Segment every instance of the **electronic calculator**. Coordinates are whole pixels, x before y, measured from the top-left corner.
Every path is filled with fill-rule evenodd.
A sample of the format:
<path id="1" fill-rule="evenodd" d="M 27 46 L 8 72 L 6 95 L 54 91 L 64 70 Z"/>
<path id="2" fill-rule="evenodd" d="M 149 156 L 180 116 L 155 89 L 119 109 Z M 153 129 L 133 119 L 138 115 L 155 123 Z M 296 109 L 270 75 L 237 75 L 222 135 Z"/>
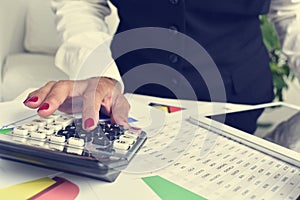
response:
<path id="1" fill-rule="evenodd" d="M 126 168 L 130 161 L 146 140 L 146 134 L 144 131 L 126 130 L 120 125 L 110 123 L 110 121 L 100 121 L 95 129 L 89 132 L 82 129 L 82 120 L 68 115 L 54 114 L 46 118 L 34 117 L 17 125 L 10 131 L 5 134 L 0 134 L 0 156 L 4 158 L 32 164 L 63 171 L 87 176 L 105 181 L 112 182 L 116 179 L 122 170 Z"/>

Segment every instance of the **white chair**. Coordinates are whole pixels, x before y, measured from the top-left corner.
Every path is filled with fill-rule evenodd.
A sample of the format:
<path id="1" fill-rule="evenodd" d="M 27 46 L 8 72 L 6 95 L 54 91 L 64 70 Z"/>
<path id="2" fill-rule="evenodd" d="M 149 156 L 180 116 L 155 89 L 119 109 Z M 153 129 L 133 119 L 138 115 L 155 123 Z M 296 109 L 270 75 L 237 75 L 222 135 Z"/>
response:
<path id="1" fill-rule="evenodd" d="M 68 79 L 68 76 L 56 67 L 54 65 L 54 57 L 59 44 L 55 24 L 55 17 L 50 7 L 50 0 L 0 0 L 0 82 L 0 101 L 5 101 L 12 100 L 25 90 L 28 88 L 34 88 L 39 87 L 51 80 L 55 80 Z M 112 6 L 112 14 L 107 19 L 112 34 L 116 28 L 118 22 L 118 18 L 116 13 L 116 9 Z"/>

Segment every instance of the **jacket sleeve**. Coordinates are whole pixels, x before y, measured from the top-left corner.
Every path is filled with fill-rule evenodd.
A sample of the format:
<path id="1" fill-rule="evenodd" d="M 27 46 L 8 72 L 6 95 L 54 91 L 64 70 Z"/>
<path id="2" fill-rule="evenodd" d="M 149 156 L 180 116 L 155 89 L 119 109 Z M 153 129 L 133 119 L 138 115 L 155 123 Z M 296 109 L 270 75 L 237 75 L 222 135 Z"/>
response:
<path id="1" fill-rule="evenodd" d="M 122 84 L 120 75 L 116 65 L 111 55 L 110 46 L 110 42 L 112 37 L 105 22 L 105 17 L 111 13 L 107 0 L 52 0 L 52 7 L 56 15 L 57 28 L 61 41 L 61 45 L 56 54 L 55 62 L 56 66 L 69 75 L 70 79 L 76 80 L 79 79 L 84 79 L 96 76 L 103 76 L 112 78 L 119 81 Z"/>
<path id="2" fill-rule="evenodd" d="M 274 25 L 279 37 L 283 52 L 288 58 L 289 65 L 291 69 L 297 77 L 300 82 L 300 0 L 272 0 L 270 9 L 269 18 Z"/>

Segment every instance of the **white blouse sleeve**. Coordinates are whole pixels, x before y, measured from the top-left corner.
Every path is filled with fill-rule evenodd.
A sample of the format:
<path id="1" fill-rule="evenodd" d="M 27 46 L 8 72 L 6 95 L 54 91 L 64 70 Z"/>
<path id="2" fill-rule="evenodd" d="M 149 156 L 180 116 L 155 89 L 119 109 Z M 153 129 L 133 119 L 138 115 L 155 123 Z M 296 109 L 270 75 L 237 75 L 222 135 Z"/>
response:
<path id="1" fill-rule="evenodd" d="M 291 69 L 297 77 L 300 82 L 300 0 L 271 0 L 271 6 L 269 16 L 270 21 L 274 23 L 277 32 L 279 37 L 283 52 L 288 58 L 289 65 Z"/>
<path id="2" fill-rule="evenodd" d="M 111 13 L 107 0 L 52 0 L 52 7 L 56 14 L 57 29 L 62 43 L 57 52 L 55 62 L 56 66 L 69 75 L 70 79 L 84 79 L 96 76 L 103 76 L 112 78 L 117 80 L 122 84 L 121 78 L 115 62 L 112 58 L 109 44 L 112 37 L 109 33 L 108 27 L 105 21 L 105 17 Z"/>

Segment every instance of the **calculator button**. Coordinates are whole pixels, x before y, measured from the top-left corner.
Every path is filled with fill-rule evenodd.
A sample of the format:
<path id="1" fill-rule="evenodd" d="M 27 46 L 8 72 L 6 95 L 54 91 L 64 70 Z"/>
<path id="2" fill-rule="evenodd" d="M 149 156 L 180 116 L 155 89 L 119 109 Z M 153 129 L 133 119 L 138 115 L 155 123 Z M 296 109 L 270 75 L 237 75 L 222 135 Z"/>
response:
<path id="1" fill-rule="evenodd" d="M 36 140 L 28 140 L 28 143 L 31 145 L 40 147 L 47 148 L 47 146 L 46 146 L 44 141 Z"/>
<path id="2" fill-rule="evenodd" d="M 65 130 L 75 133 L 76 129 L 76 126 L 74 126 L 70 125 L 66 127 Z"/>
<path id="3" fill-rule="evenodd" d="M 119 127 L 116 128 L 115 126 L 115 128 L 111 127 L 108 129 L 106 129 L 106 132 L 111 134 L 112 135 L 116 136 L 117 137 L 123 134 L 124 132 L 124 131 L 119 129 Z"/>
<path id="4" fill-rule="evenodd" d="M 131 131 L 129 131 L 128 130 L 124 132 L 124 136 L 125 135 L 132 137 L 136 139 L 139 137 L 139 134 Z"/>
<path id="5" fill-rule="evenodd" d="M 49 139 L 51 142 L 58 143 L 64 143 L 66 139 L 65 136 L 59 135 L 51 135 Z"/>
<path id="6" fill-rule="evenodd" d="M 55 119 L 52 117 L 51 116 L 44 118 L 39 118 L 45 121 L 47 123 L 45 124 L 50 124 L 54 122 Z"/>
<path id="7" fill-rule="evenodd" d="M 96 137 L 99 136 L 97 137 L 105 136 L 105 134 L 104 130 L 100 127 L 98 129 L 97 127 L 94 131 L 90 132 L 92 136 L 92 137 Z"/>
<path id="8" fill-rule="evenodd" d="M 129 150 L 130 146 L 126 141 L 120 140 L 118 139 L 113 142 L 113 147 L 117 149 L 124 150 Z"/>
<path id="9" fill-rule="evenodd" d="M 86 132 L 80 132 L 76 134 L 79 136 L 77 137 L 81 138 L 85 138 L 89 136 L 90 136 L 90 134 Z"/>
<path id="10" fill-rule="evenodd" d="M 55 130 L 49 127 L 42 127 L 37 130 L 44 133 L 48 136 L 54 134 Z"/>
<path id="11" fill-rule="evenodd" d="M 28 130 L 29 131 L 36 131 L 38 127 L 38 125 L 33 123 L 27 123 L 22 125 L 23 128 Z"/>
<path id="12" fill-rule="evenodd" d="M 67 126 L 72 124 L 73 122 L 73 118 L 69 116 L 62 116 L 58 118 L 54 121 L 57 123 L 62 125 L 64 129 L 65 128 L 67 127 Z"/>
<path id="13" fill-rule="evenodd" d="M 82 128 L 82 120 L 80 119 L 75 119 L 74 118 L 73 122 L 72 126 L 73 124 L 78 130 L 78 128 Z"/>
<path id="14" fill-rule="evenodd" d="M 67 147 L 67 153 L 81 155 L 83 154 L 83 149 L 80 149 L 72 147 Z"/>
<path id="15" fill-rule="evenodd" d="M 105 133 L 105 136 L 111 141 L 115 140 L 116 138 L 115 134 L 113 133 Z"/>
<path id="16" fill-rule="evenodd" d="M 121 131 L 124 131 L 124 126 L 123 125 L 113 124 L 112 123 L 112 128 L 116 128 Z"/>
<path id="17" fill-rule="evenodd" d="M 121 135 L 119 139 L 122 141 L 125 141 L 129 144 L 134 144 L 136 140 L 136 138 L 128 135 Z"/>
<path id="18" fill-rule="evenodd" d="M 41 119 L 36 119 L 32 120 L 32 123 L 36 124 L 38 127 L 42 127 L 46 126 L 47 122 L 45 120 Z"/>
<path id="19" fill-rule="evenodd" d="M 70 137 L 81 138 L 77 132 L 71 132 L 72 136 Z"/>
<path id="20" fill-rule="evenodd" d="M 92 141 L 92 137 L 91 136 L 86 136 L 85 138 L 81 138 L 86 142 L 84 143 L 87 143 Z"/>
<path id="21" fill-rule="evenodd" d="M 64 149 L 64 145 L 59 144 L 49 143 L 49 148 L 52 149 L 59 151 L 61 151 L 61 153 Z"/>
<path id="22" fill-rule="evenodd" d="M 83 132 L 79 132 L 81 133 L 77 133 L 75 137 L 83 139 L 85 142 L 91 142 L 92 141 L 92 137 L 91 134 Z"/>
<path id="23" fill-rule="evenodd" d="M 69 131 L 65 130 L 59 130 L 57 133 L 57 135 L 60 135 L 65 136 L 66 139 L 68 139 L 73 136 L 73 133 Z"/>
<path id="24" fill-rule="evenodd" d="M 28 130 L 20 126 L 16 127 L 13 129 L 13 134 L 24 136 L 27 136 L 28 134 Z"/>
<path id="25" fill-rule="evenodd" d="M 105 137 L 107 136 L 102 136 L 98 137 L 94 137 L 93 140 L 93 141 L 92 143 L 101 147 L 97 147 L 100 148 L 106 148 L 110 146 L 111 145 L 111 141 L 110 141 Z"/>
<path id="26" fill-rule="evenodd" d="M 84 146 L 84 140 L 80 138 L 70 137 L 68 140 L 68 144 L 72 146 L 75 146 L 80 147 Z"/>
<path id="27" fill-rule="evenodd" d="M 38 139 L 45 139 L 46 138 L 46 134 L 44 132 L 38 131 L 34 131 L 36 132 L 30 132 L 30 136 L 33 138 Z"/>
<path id="28" fill-rule="evenodd" d="M 49 116 L 45 118 L 48 119 L 52 119 L 54 121 L 60 117 L 62 116 L 60 114 L 56 114 L 54 113 Z"/>
<path id="29" fill-rule="evenodd" d="M 47 127 L 54 130 L 55 132 L 60 130 L 64 128 L 63 127 L 62 124 L 54 123 L 47 125 Z"/>

